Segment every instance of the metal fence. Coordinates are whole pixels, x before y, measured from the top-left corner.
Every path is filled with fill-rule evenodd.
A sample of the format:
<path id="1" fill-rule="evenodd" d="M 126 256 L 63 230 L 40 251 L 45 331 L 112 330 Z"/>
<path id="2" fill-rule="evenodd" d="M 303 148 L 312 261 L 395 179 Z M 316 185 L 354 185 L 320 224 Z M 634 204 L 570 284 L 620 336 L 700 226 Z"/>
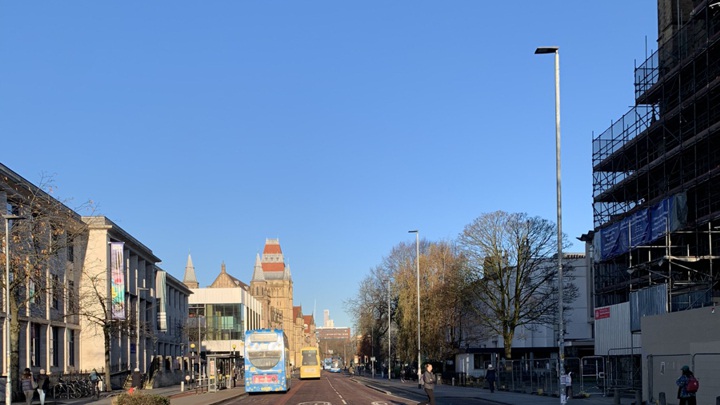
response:
<path id="1" fill-rule="evenodd" d="M 542 395 L 552 395 L 557 396 L 559 388 L 558 363 L 557 358 L 547 358 L 545 359 L 531 359 L 507 361 L 501 361 L 499 365 L 498 382 L 498 388 L 516 392 L 534 393 Z M 589 356 L 584 358 L 570 357 L 565 359 L 565 372 L 571 376 L 571 386 L 569 394 L 574 395 L 606 395 L 608 387 L 606 369 L 607 360 L 602 356 Z"/>
<path id="2" fill-rule="evenodd" d="M 578 396 L 609 396 L 620 395 L 625 397 L 634 395 L 642 389 L 642 375 L 641 359 L 640 355 L 615 355 L 611 356 L 602 356 L 570 357 L 565 359 L 565 372 L 571 376 L 571 383 L 569 395 Z M 559 387 L 558 368 L 557 358 L 545 358 L 541 359 L 500 360 L 497 370 L 497 389 L 533 394 L 558 396 Z M 448 375 L 443 376 L 444 383 L 452 383 L 482 387 L 488 386 L 483 378 L 475 379 L 459 375 Z"/>
<path id="3" fill-rule="evenodd" d="M 682 366 L 688 365 L 700 382 L 701 387 L 697 394 L 698 403 L 706 404 L 715 403 L 720 394 L 720 353 L 671 354 L 667 355 L 647 355 L 644 371 L 641 356 L 637 354 L 627 354 L 629 349 L 618 349 L 618 352 L 627 352 L 621 355 L 591 356 L 579 358 L 573 357 L 565 359 L 565 371 L 571 375 L 572 396 L 582 395 L 587 396 L 601 395 L 606 396 L 638 397 L 642 391 L 642 396 L 649 403 L 656 403 L 662 395 L 666 398 L 666 404 L 676 404 L 677 390 L 676 380 L 680 375 Z M 547 358 L 543 359 L 501 360 L 498 365 L 497 389 L 510 391 L 558 396 L 559 385 L 557 358 Z M 481 387 L 487 387 L 482 378 L 478 380 L 448 373 L 443 379 L 446 384 L 452 383 L 450 377 L 454 377 L 453 383 Z M 643 376 L 645 372 L 647 385 L 643 388 Z"/>

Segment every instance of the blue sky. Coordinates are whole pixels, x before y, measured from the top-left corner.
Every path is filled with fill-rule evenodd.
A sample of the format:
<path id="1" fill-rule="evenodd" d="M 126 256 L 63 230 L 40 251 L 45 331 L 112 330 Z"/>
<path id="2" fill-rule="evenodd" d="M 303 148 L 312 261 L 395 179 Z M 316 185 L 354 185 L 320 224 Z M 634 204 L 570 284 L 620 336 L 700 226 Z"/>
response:
<path id="1" fill-rule="evenodd" d="M 353 326 L 342 302 L 355 295 L 359 282 L 399 242 L 414 243 L 413 228 L 429 240 L 453 240 L 472 219 L 491 211 L 525 212 L 556 221 L 555 179 L 554 57 L 532 53 L 539 46 L 560 46 L 563 210 L 563 229 L 571 240 L 592 228 L 592 139 L 633 106 L 633 69 L 656 49 L 657 19 L 656 0 L 559 1 L 204 1 L 6 1 L 0 3 L 0 162 L 37 185 L 43 175 L 53 177 L 58 197 L 72 206 L 93 199 L 99 210 L 162 258 L 161 267 L 181 280 L 189 251 L 202 287 L 212 282 L 225 261 L 229 273 L 249 283 L 256 254 L 262 250 L 266 238 L 279 238 L 294 279 L 295 303 L 322 321 L 322 311 L 328 308 L 337 326 Z M 583 246 L 576 242 L 572 251 L 583 252 Z"/>

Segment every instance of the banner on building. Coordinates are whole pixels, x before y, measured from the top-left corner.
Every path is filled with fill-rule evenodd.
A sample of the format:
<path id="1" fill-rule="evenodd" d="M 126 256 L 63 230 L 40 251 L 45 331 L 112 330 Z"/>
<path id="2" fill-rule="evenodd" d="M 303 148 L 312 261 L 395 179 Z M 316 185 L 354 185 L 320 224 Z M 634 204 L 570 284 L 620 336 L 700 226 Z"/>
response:
<path id="1" fill-rule="evenodd" d="M 125 286 L 123 269 L 124 253 L 124 243 L 120 242 L 113 242 L 111 245 L 111 304 L 112 320 L 126 320 L 125 309 L 125 296 L 124 298 Z"/>
<path id="2" fill-rule="evenodd" d="M 593 240 L 595 251 L 600 253 L 595 256 L 595 261 L 602 261 L 610 259 L 627 252 L 632 249 L 649 244 L 663 237 L 666 233 L 675 231 L 685 226 L 687 215 L 687 198 L 685 193 L 680 193 L 667 198 L 652 206 L 638 211 L 599 230 Z"/>

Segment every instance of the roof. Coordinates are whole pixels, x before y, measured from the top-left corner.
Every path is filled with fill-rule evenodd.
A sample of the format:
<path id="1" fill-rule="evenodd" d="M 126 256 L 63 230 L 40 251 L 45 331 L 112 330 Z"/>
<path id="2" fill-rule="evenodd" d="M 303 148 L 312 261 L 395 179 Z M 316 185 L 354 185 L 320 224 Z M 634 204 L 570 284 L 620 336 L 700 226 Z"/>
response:
<path id="1" fill-rule="evenodd" d="M 266 239 L 266 242 L 264 247 L 263 254 L 282 254 L 282 251 L 279 243 L 279 239 Z"/>
<path id="2" fill-rule="evenodd" d="M 263 261 L 262 266 L 263 271 L 281 271 L 279 272 L 284 271 L 285 267 L 284 263 L 282 262 L 264 262 Z"/>
<path id="3" fill-rule="evenodd" d="M 210 288 L 218 288 L 239 287 L 248 290 L 248 285 L 236 278 L 227 273 L 224 261 L 221 266 L 221 272 L 209 287 Z"/>

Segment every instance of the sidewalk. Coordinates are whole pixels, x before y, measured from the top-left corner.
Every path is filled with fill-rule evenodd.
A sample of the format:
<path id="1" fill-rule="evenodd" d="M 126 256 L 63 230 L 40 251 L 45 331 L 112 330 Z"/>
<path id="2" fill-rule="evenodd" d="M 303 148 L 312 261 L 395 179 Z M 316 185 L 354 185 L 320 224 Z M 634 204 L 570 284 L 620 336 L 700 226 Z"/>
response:
<path id="1" fill-rule="evenodd" d="M 496 390 L 493 394 L 487 389 L 456 386 L 442 384 L 435 387 L 435 397 L 438 404 L 457 403 L 464 398 L 477 398 L 500 404 L 513 405 L 560 405 L 560 399 L 554 396 L 531 394 Z M 391 380 L 358 376 L 354 376 L 355 380 L 369 387 L 395 395 L 403 397 L 403 392 L 411 391 L 424 392 L 417 387 L 417 382 L 407 381 L 403 383 L 396 379 Z M 614 397 L 604 397 L 600 395 L 596 395 L 585 398 L 574 398 L 568 399 L 567 404 L 576 405 L 611 405 L 616 404 Z M 635 400 L 631 398 L 621 397 L 619 404 L 624 405 L 634 404 Z"/>
<path id="2" fill-rule="evenodd" d="M 244 388 L 241 386 L 234 388 L 218 390 L 217 392 L 208 392 L 198 393 L 193 389 L 181 391 L 181 385 L 173 385 L 173 386 L 150 389 L 144 389 L 139 392 L 145 395 L 158 395 L 170 398 L 171 405 L 194 405 L 198 404 L 211 405 L 218 405 L 240 397 L 246 395 Z M 46 405 L 84 405 L 88 404 L 95 405 L 112 405 L 112 398 L 125 392 L 124 390 L 117 390 L 109 393 L 103 393 L 99 400 L 95 400 L 91 398 L 69 399 L 58 399 L 57 402 L 47 397 Z"/>

